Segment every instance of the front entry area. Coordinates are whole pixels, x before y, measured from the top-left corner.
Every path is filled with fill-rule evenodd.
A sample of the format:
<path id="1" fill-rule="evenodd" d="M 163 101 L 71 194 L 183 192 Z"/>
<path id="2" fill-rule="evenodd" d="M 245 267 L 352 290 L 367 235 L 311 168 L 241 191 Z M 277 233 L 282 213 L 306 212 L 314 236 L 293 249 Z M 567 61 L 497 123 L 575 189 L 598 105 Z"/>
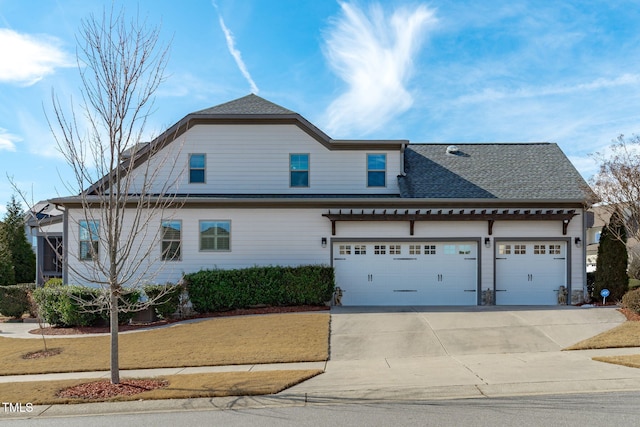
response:
<path id="1" fill-rule="evenodd" d="M 558 295 L 561 286 L 567 287 L 567 245 L 565 241 L 511 241 L 497 243 L 495 264 L 496 272 L 495 304 L 500 305 L 558 305 Z"/>
<path id="2" fill-rule="evenodd" d="M 333 264 L 335 271 L 336 285 L 343 290 L 342 304 L 347 306 L 364 305 L 478 305 L 478 241 L 436 242 L 432 241 L 410 242 L 397 242 L 389 241 L 369 242 L 347 241 L 333 243 Z"/>

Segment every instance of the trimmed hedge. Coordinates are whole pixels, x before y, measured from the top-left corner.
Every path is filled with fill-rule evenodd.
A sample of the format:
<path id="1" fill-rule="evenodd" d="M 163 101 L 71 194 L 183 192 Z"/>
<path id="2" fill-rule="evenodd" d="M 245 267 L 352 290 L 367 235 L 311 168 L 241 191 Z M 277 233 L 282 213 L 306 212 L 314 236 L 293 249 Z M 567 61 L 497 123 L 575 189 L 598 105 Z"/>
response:
<path id="1" fill-rule="evenodd" d="M 230 310 L 261 305 L 271 306 L 320 305 L 331 299 L 335 285 L 334 271 L 331 266 L 309 265 L 308 266 L 292 267 L 272 266 L 230 270 L 205 270 L 185 275 L 184 280 L 187 285 L 190 300 L 194 310 L 201 313 Z"/>
<path id="2" fill-rule="evenodd" d="M 91 326 L 96 324 L 100 319 L 99 308 L 96 304 L 96 299 L 101 295 L 98 289 L 79 286 L 70 286 L 59 286 L 39 288 L 33 292 L 33 297 L 39 309 L 40 314 L 45 322 L 55 325 L 66 327 L 79 326 Z"/>
<path id="3" fill-rule="evenodd" d="M 106 300 L 104 291 L 100 289 L 81 286 L 68 285 L 39 288 L 33 292 L 33 297 L 38 306 L 41 315 L 44 321 L 51 324 L 65 327 L 82 326 L 93 326 L 101 322 L 109 320 L 109 311 L 106 305 Z M 140 297 L 140 291 L 131 291 L 121 295 L 120 299 L 125 303 L 136 303 Z M 118 312 L 118 319 L 120 324 L 125 324 L 134 316 L 135 312 Z"/>
<path id="4" fill-rule="evenodd" d="M 16 284 L 18 285 L 0 286 L 0 314 L 14 318 L 19 318 L 26 312 L 30 311 L 29 292 L 34 288 L 34 284 Z"/>
<path id="5" fill-rule="evenodd" d="M 144 287 L 144 292 L 150 301 L 153 301 L 151 305 L 158 317 L 162 319 L 168 319 L 177 311 L 180 301 L 181 296 L 184 290 L 184 287 L 180 285 L 166 284 L 168 285 L 148 285 Z"/>

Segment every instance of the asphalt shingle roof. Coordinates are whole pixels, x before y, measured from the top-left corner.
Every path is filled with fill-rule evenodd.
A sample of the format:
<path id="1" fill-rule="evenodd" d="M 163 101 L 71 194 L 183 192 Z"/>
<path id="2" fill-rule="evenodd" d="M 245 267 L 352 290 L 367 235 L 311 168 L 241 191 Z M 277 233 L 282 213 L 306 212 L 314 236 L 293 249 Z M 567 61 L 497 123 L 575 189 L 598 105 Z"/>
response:
<path id="1" fill-rule="evenodd" d="M 483 144 L 455 144 L 460 149 L 457 154 L 447 153 L 447 147 L 452 144 L 409 144 L 405 152 L 405 167 L 406 177 L 400 177 L 401 197 L 420 198 L 475 198 L 523 200 L 563 199 L 584 200 L 588 190 L 587 184 L 575 168 L 555 143 L 531 143 Z"/>
<path id="2" fill-rule="evenodd" d="M 198 111 L 192 114 L 208 114 L 231 115 L 259 115 L 296 114 L 296 113 L 269 101 L 254 94 L 251 94 L 244 97 L 206 109 Z"/>

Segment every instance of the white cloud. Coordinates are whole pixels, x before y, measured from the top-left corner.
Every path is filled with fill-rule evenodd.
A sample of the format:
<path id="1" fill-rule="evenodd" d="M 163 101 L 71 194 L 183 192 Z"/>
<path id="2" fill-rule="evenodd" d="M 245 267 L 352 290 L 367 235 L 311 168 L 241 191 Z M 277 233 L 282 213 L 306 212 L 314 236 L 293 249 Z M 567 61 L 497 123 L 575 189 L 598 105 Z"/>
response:
<path id="1" fill-rule="evenodd" d="M 0 151 L 4 150 L 9 151 L 16 151 L 15 142 L 21 141 L 21 139 L 15 135 L 8 133 L 6 129 L 0 128 Z"/>
<path id="2" fill-rule="evenodd" d="M 426 27 L 437 22 L 433 11 L 422 5 L 412 9 L 406 7 L 395 10 L 388 16 L 379 4 L 373 4 L 366 12 L 351 4 L 340 3 L 342 14 L 334 20 L 325 37 L 325 54 L 330 66 L 347 85 L 347 90 L 330 105 L 326 113 L 325 128 L 333 134 L 370 133 L 380 128 L 411 107 L 414 98 L 406 87 L 411 77 L 414 56 L 424 39 Z"/>
<path id="3" fill-rule="evenodd" d="M 632 86 L 637 87 L 640 82 L 640 75 L 627 73 L 613 78 L 597 78 L 591 81 L 569 85 L 558 85 L 535 87 L 525 87 L 509 91 L 505 90 L 499 90 L 492 88 L 486 88 L 482 91 L 474 94 L 461 96 L 456 101 L 458 104 L 491 102 L 499 100 L 518 98 L 537 98 L 545 96 L 549 96 L 566 95 L 612 88 L 623 86 Z"/>
<path id="4" fill-rule="evenodd" d="M 251 89 L 252 93 L 256 94 L 260 91 L 251 76 L 242 58 L 241 52 L 235 47 L 235 40 L 231 31 L 229 30 L 224 21 L 221 14 L 218 12 L 219 23 L 222 30 L 225 36 L 226 43 L 229 51 L 233 57 L 240 71 L 249 84 Z M 217 3 L 212 2 L 213 6 L 218 9 Z"/>
<path id="5" fill-rule="evenodd" d="M 28 86 L 34 84 L 45 76 L 54 72 L 56 68 L 73 66 L 74 64 L 70 57 L 59 47 L 59 41 L 53 37 L 42 35 L 38 36 L 23 34 L 4 28 L 0 28 L 0 74 L 0 82 L 21 84 Z"/>

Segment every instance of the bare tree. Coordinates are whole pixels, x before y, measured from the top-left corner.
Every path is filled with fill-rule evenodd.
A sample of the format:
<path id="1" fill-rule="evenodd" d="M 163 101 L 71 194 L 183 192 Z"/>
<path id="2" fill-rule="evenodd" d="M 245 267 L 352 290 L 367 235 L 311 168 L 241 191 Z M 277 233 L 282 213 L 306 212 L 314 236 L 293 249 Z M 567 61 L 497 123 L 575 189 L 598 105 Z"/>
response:
<path id="1" fill-rule="evenodd" d="M 163 232 L 161 222 L 167 209 L 175 206 L 170 190 L 175 191 L 175 183 L 159 172 L 172 167 L 176 153 L 169 153 L 157 139 L 150 143 L 144 143 L 145 126 L 154 106 L 154 93 L 163 81 L 170 46 L 161 44 L 158 27 L 151 28 L 137 18 L 129 21 L 122 10 L 116 14 L 113 9 L 98 18 L 92 15 L 83 21 L 79 32 L 77 57 L 82 97 L 77 113 L 72 101 L 69 110 L 64 110 L 58 96 L 52 95 L 54 116 L 49 122 L 59 148 L 74 173 L 74 186 L 79 193 L 75 202 L 66 206 L 70 231 L 67 241 L 79 242 L 78 251 L 67 250 L 67 256 L 76 258 L 77 262 L 65 261 L 71 277 L 76 281 L 103 287 L 105 299 L 99 302 L 108 308 L 110 317 L 111 383 L 119 384 L 118 335 L 118 313 L 140 310 L 151 302 L 128 302 L 121 297 L 130 289 L 152 282 L 160 260 L 176 255 L 176 248 L 167 248 L 158 256 L 157 243 Z M 177 176 L 172 171 L 168 176 Z"/>
<path id="2" fill-rule="evenodd" d="M 612 143 L 607 152 L 594 153 L 593 157 L 599 164 L 599 170 L 589 182 L 600 203 L 599 208 L 603 222 L 608 223 L 612 215 L 618 210 L 624 219 L 626 227 L 626 237 L 618 233 L 613 237 L 619 240 L 633 239 L 640 243 L 640 137 L 636 136 L 628 139 L 621 135 Z"/>

